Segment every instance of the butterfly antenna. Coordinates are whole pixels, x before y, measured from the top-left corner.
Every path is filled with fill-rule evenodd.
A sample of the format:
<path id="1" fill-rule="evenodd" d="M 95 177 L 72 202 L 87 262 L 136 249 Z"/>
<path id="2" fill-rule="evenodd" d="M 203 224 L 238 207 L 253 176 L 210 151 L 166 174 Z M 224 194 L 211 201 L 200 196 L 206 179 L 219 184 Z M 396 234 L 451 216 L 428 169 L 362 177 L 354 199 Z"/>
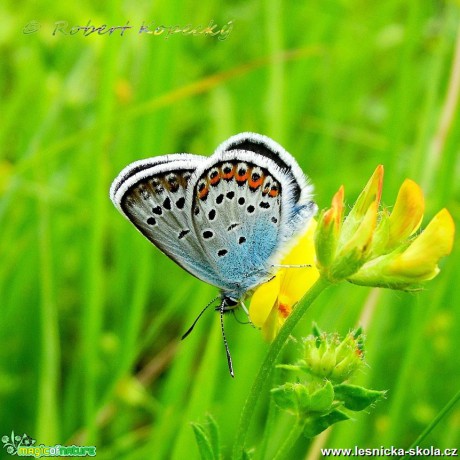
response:
<path id="1" fill-rule="evenodd" d="M 203 314 L 213 302 L 214 302 L 220 297 L 218 296 L 217 296 L 209 302 L 203 309 L 194 321 L 190 328 L 182 335 L 181 340 L 183 340 L 191 333 L 197 322 Z"/>
<path id="2" fill-rule="evenodd" d="M 232 361 L 228 345 L 225 334 L 224 328 L 223 315 L 224 313 L 225 299 L 223 299 L 220 306 L 220 316 L 221 330 L 225 347 L 228 365 L 229 371 L 231 376 L 234 377 L 234 373 L 233 368 Z"/>

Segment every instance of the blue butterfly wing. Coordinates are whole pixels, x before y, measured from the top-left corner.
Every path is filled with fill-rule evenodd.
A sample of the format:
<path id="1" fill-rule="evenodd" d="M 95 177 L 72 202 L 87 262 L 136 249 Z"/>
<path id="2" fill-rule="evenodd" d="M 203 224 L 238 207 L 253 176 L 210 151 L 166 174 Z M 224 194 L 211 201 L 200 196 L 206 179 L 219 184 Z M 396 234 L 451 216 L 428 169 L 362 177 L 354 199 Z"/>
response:
<path id="1" fill-rule="evenodd" d="M 281 174 L 282 182 L 284 182 L 284 193 L 287 202 L 284 207 L 287 221 L 290 225 L 282 225 L 283 240 L 290 240 L 300 229 L 304 228 L 309 219 L 317 213 L 317 207 L 312 199 L 313 193 L 313 187 L 294 158 L 279 144 L 270 138 L 266 136 L 256 133 L 244 132 L 231 137 L 225 141 L 217 148 L 216 153 L 229 152 L 236 150 L 242 150 L 249 151 L 275 163 L 277 169 Z"/>
<path id="2" fill-rule="evenodd" d="M 188 154 L 173 154 L 137 161 L 126 167 L 113 182 L 110 195 L 115 205 L 136 227 L 150 241 L 179 265 L 194 276 L 219 288 L 227 295 L 240 299 L 248 291 L 272 277 L 273 268 L 296 235 L 316 212 L 316 206 L 312 200 L 312 188 L 294 158 L 278 144 L 266 136 L 250 133 L 243 133 L 232 137 L 219 146 L 211 158 Z"/>
<path id="3" fill-rule="evenodd" d="M 316 208 L 311 199 L 311 189 L 296 162 L 287 152 L 281 157 L 264 136 L 255 138 L 258 149 L 242 150 L 232 147 L 241 143 L 231 143 L 232 138 L 221 146 L 211 158 L 195 171 L 187 197 L 192 213 L 192 223 L 198 241 L 215 276 L 221 280 L 221 285 L 225 293 L 238 298 L 272 276 L 274 263 L 278 263 L 286 246 L 314 214 Z M 249 132 L 234 137 L 237 142 L 249 138 L 254 141 Z M 252 148 L 246 141 L 243 148 Z"/>

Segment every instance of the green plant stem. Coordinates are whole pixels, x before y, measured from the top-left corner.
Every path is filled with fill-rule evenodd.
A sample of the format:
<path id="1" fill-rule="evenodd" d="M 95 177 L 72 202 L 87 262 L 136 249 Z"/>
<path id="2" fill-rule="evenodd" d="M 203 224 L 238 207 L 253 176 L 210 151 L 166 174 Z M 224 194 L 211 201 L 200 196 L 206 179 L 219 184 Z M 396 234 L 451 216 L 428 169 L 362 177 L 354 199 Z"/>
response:
<path id="1" fill-rule="evenodd" d="M 410 449 L 420 446 L 421 443 L 425 438 L 435 427 L 447 414 L 460 399 L 460 389 L 444 407 L 433 420 L 426 428 L 411 445 L 409 448 Z M 400 458 L 400 460 L 408 459 L 410 456 L 406 455 Z"/>
<path id="2" fill-rule="evenodd" d="M 251 389 L 243 407 L 233 449 L 233 460 L 239 460 L 242 454 L 248 429 L 258 400 L 264 392 L 267 382 L 270 382 L 269 375 L 273 370 L 277 357 L 294 328 L 314 301 L 331 283 L 320 277 L 292 312 L 289 316 L 275 339 L 272 343 L 254 381 Z"/>
<path id="3" fill-rule="evenodd" d="M 288 458 L 288 454 L 290 450 L 298 439 L 302 432 L 306 421 L 302 421 L 298 416 L 296 422 L 289 434 L 280 447 L 273 458 L 273 460 L 280 460 L 284 458 Z"/>

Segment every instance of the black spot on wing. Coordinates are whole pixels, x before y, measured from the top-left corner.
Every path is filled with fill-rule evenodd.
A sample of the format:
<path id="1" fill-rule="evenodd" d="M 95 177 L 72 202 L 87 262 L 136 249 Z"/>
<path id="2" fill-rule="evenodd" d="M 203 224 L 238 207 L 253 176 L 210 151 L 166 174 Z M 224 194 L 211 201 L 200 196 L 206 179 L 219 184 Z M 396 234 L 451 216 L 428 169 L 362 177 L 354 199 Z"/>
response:
<path id="1" fill-rule="evenodd" d="M 171 202 L 169 197 L 168 197 L 164 200 L 163 205 L 163 207 L 167 210 L 171 210 Z"/>
<path id="2" fill-rule="evenodd" d="M 189 232 L 190 234 L 190 230 L 188 229 L 184 230 L 182 230 L 179 235 L 178 238 L 181 239 L 185 237 Z"/>
<path id="3" fill-rule="evenodd" d="M 185 204 L 185 197 L 182 197 L 175 202 L 177 203 L 175 203 L 178 209 L 183 209 Z"/>

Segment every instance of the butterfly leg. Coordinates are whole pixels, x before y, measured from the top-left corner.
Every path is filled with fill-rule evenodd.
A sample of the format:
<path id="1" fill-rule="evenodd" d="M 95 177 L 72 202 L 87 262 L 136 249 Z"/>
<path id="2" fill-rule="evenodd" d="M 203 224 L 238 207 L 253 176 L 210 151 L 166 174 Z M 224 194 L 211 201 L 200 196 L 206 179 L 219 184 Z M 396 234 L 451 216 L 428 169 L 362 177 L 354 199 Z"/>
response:
<path id="1" fill-rule="evenodd" d="M 224 327 L 223 317 L 225 309 L 226 303 L 224 298 L 221 303 L 220 308 L 220 318 L 221 330 L 225 348 L 226 352 L 227 359 L 229 371 L 231 376 L 234 377 L 234 373 L 233 369 L 232 360 L 229 349 L 225 334 Z"/>

